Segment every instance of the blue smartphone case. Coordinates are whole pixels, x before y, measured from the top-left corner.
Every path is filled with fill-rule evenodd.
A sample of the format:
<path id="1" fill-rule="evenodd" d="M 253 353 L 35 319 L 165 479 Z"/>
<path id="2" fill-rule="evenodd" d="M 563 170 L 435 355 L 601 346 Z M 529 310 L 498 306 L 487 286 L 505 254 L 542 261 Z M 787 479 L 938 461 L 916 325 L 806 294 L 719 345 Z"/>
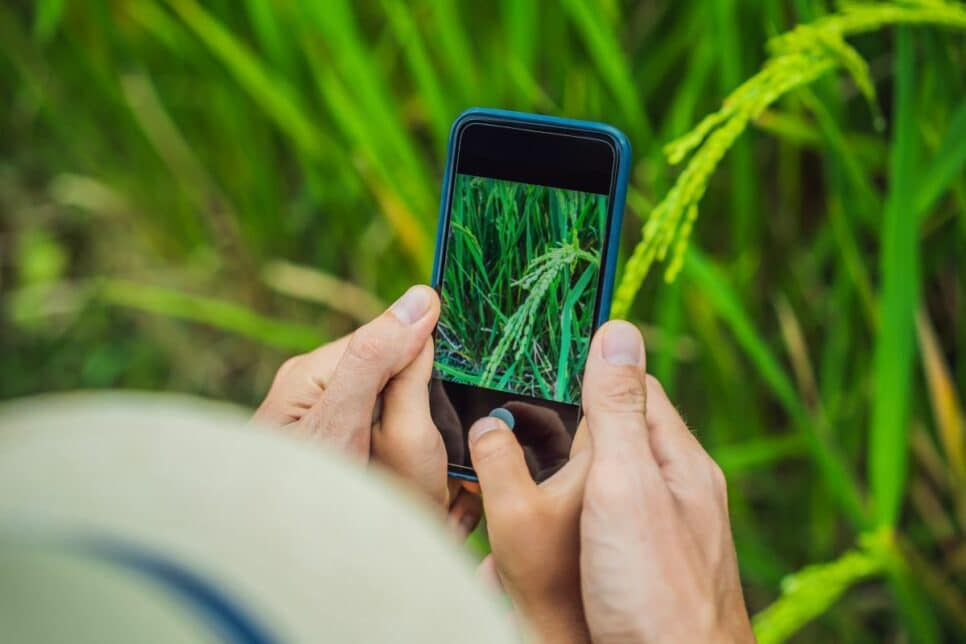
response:
<path id="1" fill-rule="evenodd" d="M 559 127 L 605 135 L 613 144 L 617 160 L 617 179 L 613 197 L 609 204 L 609 226 L 606 253 L 607 258 L 601 284 L 600 306 L 595 324 L 594 331 L 609 319 L 621 230 L 631 163 L 631 148 L 627 137 L 619 130 L 607 124 L 504 110 L 484 108 L 471 108 L 461 113 L 454 122 L 450 134 L 444 175 L 431 285 L 438 290 L 442 281 L 442 262 L 443 237 L 446 233 L 449 204 L 451 200 L 455 173 L 457 134 L 463 126 L 472 122 L 524 124 Z M 450 469 L 450 477 L 475 481 L 477 477 Z"/>

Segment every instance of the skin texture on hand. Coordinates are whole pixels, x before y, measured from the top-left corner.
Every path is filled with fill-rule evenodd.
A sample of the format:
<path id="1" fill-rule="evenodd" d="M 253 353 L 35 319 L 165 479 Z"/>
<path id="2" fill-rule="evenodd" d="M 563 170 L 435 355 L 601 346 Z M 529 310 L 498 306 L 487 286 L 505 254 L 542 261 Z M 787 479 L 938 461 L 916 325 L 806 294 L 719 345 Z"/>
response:
<path id="1" fill-rule="evenodd" d="M 595 642 L 754 642 L 741 590 L 728 513 L 724 474 L 692 435 L 655 378 L 646 375 L 643 341 L 636 327 L 625 322 L 613 322 L 603 326 L 591 346 L 584 380 L 583 399 L 592 454 L 580 523 L 581 546 L 580 565 L 584 611 Z"/>
<path id="2" fill-rule="evenodd" d="M 440 434 L 430 418 L 428 385 L 432 370 L 433 353 L 432 332 L 440 313 L 437 292 L 426 286 L 413 286 L 382 315 L 343 338 L 286 361 L 278 371 L 268 394 L 252 420 L 324 443 L 363 463 L 371 458 L 389 469 L 435 503 L 451 510 L 449 522 L 463 538 L 478 522 L 481 511 L 479 498 L 463 491 L 457 482 L 447 482 L 445 449 Z"/>

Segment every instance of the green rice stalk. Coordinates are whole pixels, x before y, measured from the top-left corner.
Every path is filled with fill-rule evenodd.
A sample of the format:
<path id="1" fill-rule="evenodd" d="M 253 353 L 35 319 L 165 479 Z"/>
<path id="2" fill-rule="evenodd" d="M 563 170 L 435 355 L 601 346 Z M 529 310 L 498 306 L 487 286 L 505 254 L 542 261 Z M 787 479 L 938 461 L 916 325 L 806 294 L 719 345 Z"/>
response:
<path id="1" fill-rule="evenodd" d="M 528 266 L 525 275 L 511 284 L 530 292 L 519 308 L 511 315 L 502 331 L 500 341 L 488 358 L 485 368 L 480 380 L 482 386 L 490 386 L 504 358 L 510 350 L 515 350 L 513 361 L 519 361 L 529 345 L 533 335 L 533 328 L 548 290 L 565 268 L 572 269 L 579 259 L 592 263 L 599 263 L 598 257 L 587 251 L 581 249 L 575 244 L 558 246 L 532 260 Z"/>
<path id="2" fill-rule="evenodd" d="M 871 106 L 875 106 L 875 94 L 867 66 L 859 54 L 845 42 L 844 38 L 894 24 L 927 24 L 966 30 L 966 8 L 958 4 L 937 0 L 911 0 L 886 4 L 857 4 L 845 6 L 837 13 L 798 27 L 771 40 L 768 45 L 770 58 L 759 72 L 736 89 L 723 103 L 719 110 L 707 116 L 692 131 L 665 146 L 665 154 L 671 164 L 679 163 L 690 153 L 691 158 L 664 199 L 651 212 L 642 228 L 642 238 L 635 248 L 625 267 L 622 279 L 616 291 L 612 312 L 615 317 L 626 317 L 635 296 L 654 262 L 667 260 L 668 250 L 672 250 L 665 276 L 667 281 L 673 281 L 679 272 L 697 214 L 697 207 L 706 190 L 708 181 L 723 157 L 752 120 L 760 116 L 764 110 L 788 92 L 808 84 L 834 69 L 843 68 L 849 73 Z M 873 116 L 879 121 L 878 109 L 873 107 Z"/>
<path id="3" fill-rule="evenodd" d="M 858 582 L 885 571 L 889 566 L 891 547 L 891 532 L 883 531 L 863 537 L 863 548 L 850 550 L 835 560 L 827 563 L 810 565 L 782 580 L 781 587 L 782 597 L 753 617 L 753 628 L 759 644 L 771 644 L 785 641 L 809 622 L 823 613 L 847 590 Z"/>

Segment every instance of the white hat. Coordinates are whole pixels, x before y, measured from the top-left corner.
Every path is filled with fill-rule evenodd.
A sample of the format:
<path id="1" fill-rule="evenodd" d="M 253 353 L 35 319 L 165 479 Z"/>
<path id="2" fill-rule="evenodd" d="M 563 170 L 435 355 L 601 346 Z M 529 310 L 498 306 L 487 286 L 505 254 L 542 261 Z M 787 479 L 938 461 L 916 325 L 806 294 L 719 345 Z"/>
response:
<path id="1" fill-rule="evenodd" d="M 46 396 L 0 406 L 0 620 L 6 641 L 119 641 L 506 642 L 520 639 L 495 600 L 474 582 L 467 555 L 448 540 L 438 519 L 376 472 L 355 467 L 321 449 L 278 432 L 246 426 L 244 412 L 227 406 L 173 395 L 108 393 Z"/>

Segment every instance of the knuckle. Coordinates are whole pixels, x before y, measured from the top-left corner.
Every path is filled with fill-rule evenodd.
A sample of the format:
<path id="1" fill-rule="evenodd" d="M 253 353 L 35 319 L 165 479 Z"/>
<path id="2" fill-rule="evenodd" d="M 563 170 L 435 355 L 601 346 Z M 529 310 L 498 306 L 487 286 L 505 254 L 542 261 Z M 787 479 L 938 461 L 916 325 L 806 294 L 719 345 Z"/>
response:
<path id="1" fill-rule="evenodd" d="M 599 399 L 599 403 L 606 409 L 610 411 L 635 412 L 643 413 L 646 407 L 646 393 L 639 380 L 630 378 L 622 378 L 611 383 Z"/>
<path id="2" fill-rule="evenodd" d="M 357 332 L 351 338 L 346 349 L 346 353 L 350 358 L 363 363 L 370 363 L 379 360 L 384 354 L 386 350 L 385 344 L 381 338 L 374 334 L 370 333 Z"/>
<path id="3" fill-rule="evenodd" d="M 277 382 L 287 379 L 292 374 L 297 372 L 302 364 L 304 355 L 300 354 L 288 358 L 278 367 L 274 380 Z"/>
<path id="4" fill-rule="evenodd" d="M 727 496 L 727 481 L 726 476 L 722 468 L 709 456 L 707 456 L 709 476 L 711 482 L 711 486 L 714 492 L 719 498 Z"/>
<path id="5" fill-rule="evenodd" d="M 513 497 L 503 501 L 498 512 L 503 519 L 509 525 L 520 526 L 525 525 L 535 520 L 538 516 L 538 510 L 533 503 L 522 497 Z"/>
<path id="6" fill-rule="evenodd" d="M 611 469 L 596 476 L 590 477 L 586 484 L 586 494 L 587 498 L 599 503 L 609 506 L 616 504 L 623 506 L 625 500 L 631 498 L 635 493 L 628 477 L 619 475 L 616 471 Z"/>
<path id="7" fill-rule="evenodd" d="M 520 448 L 509 431 L 491 431 L 479 437 L 473 447 L 474 460 L 483 465 L 495 461 L 500 461 L 513 456 Z"/>

